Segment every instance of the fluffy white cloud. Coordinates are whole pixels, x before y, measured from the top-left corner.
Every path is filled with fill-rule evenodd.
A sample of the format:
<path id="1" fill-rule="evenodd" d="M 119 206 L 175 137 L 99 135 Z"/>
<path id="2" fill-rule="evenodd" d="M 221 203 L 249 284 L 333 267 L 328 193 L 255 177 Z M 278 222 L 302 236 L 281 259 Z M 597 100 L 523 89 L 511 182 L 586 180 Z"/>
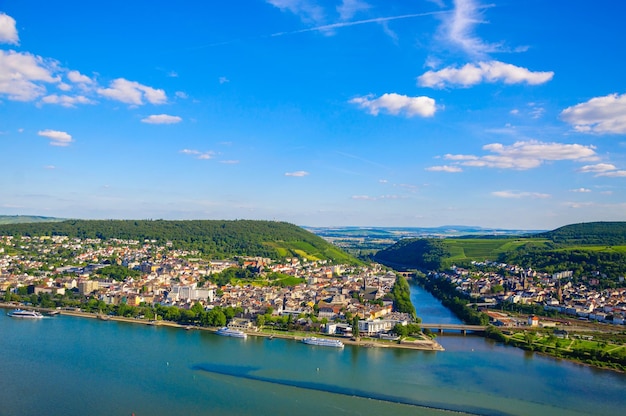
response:
<path id="1" fill-rule="evenodd" d="M 294 177 L 301 177 L 308 176 L 309 174 L 309 172 L 303 171 L 297 171 L 293 172 L 287 172 L 284 174 L 285 176 Z"/>
<path id="2" fill-rule="evenodd" d="M 95 101 L 81 95 L 75 96 L 61 95 L 54 94 L 43 97 L 41 100 L 42 103 L 49 104 L 55 104 L 60 105 L 66 107 L 74 107 L 78 104 L 95 104 Z"/>
<path id="3" fill-rule="evenodd" d="M 178 116 L 173 116 L 165 114 L 161 114 L 159 115 L 151 115 L 141 120 L 142 122 L 150 124 L 173 124 L 181 122 L 182 118 Z"/>
<path id="4" fill-rule="evenodd" d="M 498 191 L 492 192 L 492 195 L 502 198 L 508 198 L 519 199 L 524 198 L 541 199 L 550 198 L 551 195 L 543 193 L 531 192 L 521 192 L 505 190 L 506 191 Z"/>
<path id="5" fill-rule="evenodd" d="M 525 83 L 531 85 L 541 84 L 549 81 L 553 78 L 554 72 L 534 72 L 522 67 L 497 61 L 484 61 L 486 62 L 469 63 L 460 68 L 452 66 L 436 71 L 429 71 L 418 77 L 418 85 L 427 87 L 438 88 L 442 88 L 451 85 L 456 85 L 464 87 L 469 87 L 484 82 L 490 83 L 503 82 L 506 84 L 516 84 Z"/>
<path id="6" fill-rule="evenodd" d="M 4 13 L 0 13 L 0 43 L 5 43 L 17 45 L 19 44 L 19 38 L 18 33 L 16 27 L 16 21 L 12 17 L 7 15 Z"/>
<path id="7" fill-rule="evenodd" d="M 589 189 L 585 188 L 581 187 L 582 188 L 572 189 L 571 192 L 582 193 L 588 193 L 593 192 Z"/>
<path id="8" fill-rule="evenodd" d="M 355 104 L 368 111 L 373 115 L 378 115 L 381 110 L 393 115 L 397 115 L 402 114 L 408 117 L 418 116 L 425 117 L 431 117 L 435 114 L 436 110 L 435 100 L 425 96 L 411 97 L 394 93 L 386 93 L 378 98 L 374 98 L 370 95 L 362 97 L 358 97 L 350 100 L 350 103 Z"/>
<path id="9" fill-rule="evenodd" d="M 19 101 L 31 101 L 45 94 L 47 88 L 41 83 L 55 83 L 61 80 L 53 74 L 57 67 L 57 62 L 50 60 L 44 60 L 43 58 L 27 53 L 21 53 L 9 50 L 9 51 L 0 50 L 0 94 L 7 95 L 9 99 Z"/>
<path id="10" fill-rule="evenodd" d="M 69 145 L 73 141 L 72 136 L 67 133 L 62 131 L 51 130 L 47 130 L 39 131 L 38 134 L 40 136 L 49 138 L 51 140 L 50 144 L 54 146 L 60 146 L 64 147 Z"/>
<path id="11" fill-rule="evenodd" d="M 598 177 L 626 177 L 626 170 L 614 170 L 616 171 L 605 172 L 599 173 L 594 176 Z"/>
<path id="12" fill-rule="evenodd" d="M 442 172 L 455 173 L 462 172 L 462 168 L 458 167 L 460 166 L 455 166 L 444 165 L 440 166 L 434 166 L 426 168 L 424 169 L 428 171 Z"/>
<path id="13" fill-rule="evenodd" d="M 122 78 L 118 78 L 111 82 L 109 88 L 101 88 L 97 89 L 97 93 L 107 98 L 129 104 L 140 105 L 144 104 L 144 99 L 152 104 L 161 104 L 166 102 L 167 98 L 164 90 L 152 88 L 133 81 L 129 81 Z"/>
<path id="14" fill-rule="evenodd" d="M 577 144 L 548 143 L 532 140 L 517 142 L 510 146 L 506 146 L 499 143 L 494 143 L 483 146 L 483 149 L 492 153 L 483 156 L 471 155 L 458 155 L 448 154 L 443 157 L 447 160 L 455 161 L 459 164 L 465 166 L 524 170 L 539 167 L 544 161 L 558 161 L 562 160 L 583 161 L 589 161 L 598 160 L 593 146 L 588 146 Z"/>
<path id="15" fill-rule="evenodd" d="M 79 84 L 92 84 L 95 82 L 90 78 L 77 71 L 73 70 L 69 71 L 67 75 L 68 79 L 74 83 Z"/>
<path id="16" fill-rule="evenodd" d="M 605 134 L 626 134 L 626 94 L 611 94 L 606 96 L 593 98 L 586 102 L 569 107 L 562 111 L 561 118 L 568 123 L 574 126 L 577 131 L 581 132 Z"/>

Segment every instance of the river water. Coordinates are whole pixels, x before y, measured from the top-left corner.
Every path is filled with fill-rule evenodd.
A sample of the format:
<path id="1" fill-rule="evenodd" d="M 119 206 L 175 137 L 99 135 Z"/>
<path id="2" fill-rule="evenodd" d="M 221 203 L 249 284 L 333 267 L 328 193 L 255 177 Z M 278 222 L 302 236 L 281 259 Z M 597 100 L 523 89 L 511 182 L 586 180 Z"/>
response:
<path id="1" fill-rule="evenodd" d="M 0 312 L 0 415 L 249 415 L 440 415 L 464 413 L 488 415 L 621 415 L 626 407 L 626 376 L 527 353 L 474 336 L 442 336 L 438 338 L 447 351 L 435 352 L 346 346 L 344 350 L 309 346 L 293 341 L 250 337 L 246 340 L 222 337 L 207 332 L 60 316 L 34 321 L 13 319 Z M 412 287 L 412 300 L 424 322 L 458 322 L 437 300 L 418 287 Z"/>

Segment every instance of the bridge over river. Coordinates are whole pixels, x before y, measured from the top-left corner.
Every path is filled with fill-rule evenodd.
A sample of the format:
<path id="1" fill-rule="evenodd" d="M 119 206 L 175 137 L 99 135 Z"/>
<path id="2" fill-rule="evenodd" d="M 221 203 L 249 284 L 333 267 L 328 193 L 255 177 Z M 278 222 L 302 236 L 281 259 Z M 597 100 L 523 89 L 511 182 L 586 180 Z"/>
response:
<path id="1" fill-rule="evenodd" d="M 483 332 L 486 330 L 486 326 L 478 325 L 454 324 L 449 324 L 433 323 L 435 324 L 420 323 L 421 328 L 427 328 L 431 330 L 436 330 L 442 334 L 446 331 L 458 331 L 464 334 L 464 335 L 468 332 Z"/>

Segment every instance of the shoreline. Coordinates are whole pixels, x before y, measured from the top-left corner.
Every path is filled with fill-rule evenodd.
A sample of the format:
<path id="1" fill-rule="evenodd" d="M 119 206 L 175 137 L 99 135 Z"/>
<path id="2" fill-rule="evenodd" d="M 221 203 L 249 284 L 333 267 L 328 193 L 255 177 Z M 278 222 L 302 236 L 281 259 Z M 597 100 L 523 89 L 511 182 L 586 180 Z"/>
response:
<path id="1" fill-rule="evenodd" d="M 10 309 L 13 308 L 36 310 L 48 315 L 52 313 L 55 315 L 64 315 L 83 318 L 139 324 L 149 326 L 164 326 L 187 330 L 200 330 L 215 333 L 218 328 L 179 324 L 175 322 L 162 320 L 156 321 L 151 321 L 143 319 L 107 315 L 104 319 L 97 313 L 67 310 L 61 309 L 48 309 L 29 306 L 0 303 L 0 308 Z M 421 340 L 400 342 L 394 341 L 381 341 L 370 338 L 359 340 L 337 337 L 328 337 L 323 334 L 313 333 L 309 333 L 313 336 L 339 340 L 346 345 L 351 345 L 366 348 L 384 348 L 407 349 L 426 351 L 446 351 L 436 340 Z M 299 342 L 305 337 L 301 335 L 290 333 L 270 333 L 259 331 L 243 331 L 249 336 L 269 338 L 276 338 L 292 340 Z"/>

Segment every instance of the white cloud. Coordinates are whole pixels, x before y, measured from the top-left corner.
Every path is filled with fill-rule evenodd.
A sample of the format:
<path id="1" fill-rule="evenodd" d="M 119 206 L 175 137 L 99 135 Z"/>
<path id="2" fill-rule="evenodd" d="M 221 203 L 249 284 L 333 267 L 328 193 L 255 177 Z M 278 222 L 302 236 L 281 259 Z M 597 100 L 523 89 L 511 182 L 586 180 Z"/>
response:
<path id="1" fill-rule="evenodd" d="M 616 171 L 602 172 L 595 175 L 597 177 L 626 177 L 626 170 L 614 170 Z"/>
<path id="2" fill-rule="evenodd" d="M 532 140 L 517 142 L 510 146 L 506 146 L 499 143 L 494 143 L 483 146 L 483 150 L 493 153 L 482 156 L 470 155 L 459 155 L 447 154 L 443 159 L 455 161 L 462 166 L 525 170 L 538 167 L 546 161 L 558 161 L 562 160 L 583 161 L 587 161 L 598 160 L 593 146 L 588 146 L 577 144 L 548 143 Z"/>
<path id="3" fill-rule="evenodd" d="M 166 102 L 167 98 L 164 90 L 152 88 L 133 81 L 129 81 L 122 78 L 118 78 L 111 82 L 109 88 L 101 88 L 97 89 L 97 93 L 107 98 L 119 101 L 124 103 L 138 105 L 143 105 L 145 100 L 152 104 L 162 104 Z"/>
<path id="4" fill-rule="evenodd" d="M 17 45 L 19 44 L 19 38 L 18 33 L 16 27 L 16 21 L 12 17 L 7 15 L 4 13 L 0 13 L 0 43 L 5 43 Z"/>
<path id="5" fill-rule="evenodd" d="M 611 94 L 606 96 L 593 98 L 586 102 L 569 107 L 562 111 L 561 118 L 566 122 L 574 126 L 575 130 L 580 132 L 604 134 L 626 134 L 626 94 Z"/>
<path id="6" fill-rule="evenodd" d="M 593 192 L 589 189 L 585 188 L 582 187 L 580 188 L 570 190 L 571 192 L 580 193 L 588 193 Z"/>
<path id="7" fill-rule="evenodd" d="M 46 60 L 40 57 L 27 53 L 21 53 L 10 50 L 6 51 L 0 50 L 0 94 L 6 94 L 9 99 L 19 101 L 31 101 L 45 94 L 46 88 L 40 83 L 55 83 L 61 81 L 53 73 L 57 67 L 56 61 Z"/>
<path id="8" fill-rule="evenodd" d="M 215 152 L 211 151 L 203 152 L 196 150 L 188 149 L 184 149 L 180 151 L 180 153 L 192 156 L 196 158 L 197 159 L 203 160 L 207 160 L 211 159 L 215 156 Z"/>
<path id="9" fill-rule="evenodd" d="M 498 197 L 503 198 L 522 199 L 520 198 L 543 199 L 549 198 L 552 196 L 544 193 L 532 192 L 523 192 L 504 190 L 506 191 L 498 191 L 492 192 L 492 195 Z"/>
<path id="10" fill-rule="evenodd" d="M 435 114 L 436 110 L 435 100 L 425 96 L 411 97 L 394 93 L 384 93 L 380 98 L 375 98 L 371 95 L 355 98 L 349 101 L 351 104 L 357 104 L 360 108 L 365 109 L 372 115 L 378 115 L 381 110 L 383 110 L 390 114 L 395 115 L 403 114 L 407 117 L 419 116 L 424 117 L 431 117 Z"/>
<path id="11" fill-rule="evenodd" d="M 418 85 L 427 87 L 438 88 L 443 88 L 449 85 L 455 86 L 468 87 L 484 82 L 490 83 L 503 82 L 506 84 L 516 84 L 525 83 L 531 85 L 538 85 L 549 81 L 553 78 L 554 72 L 534 72 L 522 67 L 497 61 L 486 61 L 475 63 L 469 63 L 460 68 L 450 66 L 437 71 L 429 71 L 418 77 Z"/>
<path id="12" fill-rule="evenodd" d="M 79 71 L 72 70 L 67 73 L 67 75 L 68 79 L 74 83 L 79 84 L 93 84 L 94 82 L 92 79 L 87 76 L 80 73 Z"/>
<path id="13" fill-rule="evenodd" d="M 615 170 L 617 169 L 615 165 L 611 164 L 603 163 L 598 163 L 600 164 L 590 165 L 586 165 L 580 168 L 579 171 L 587 173 L 588 172 L 596 173 L 601 172 L 605 172 Z"/>
<path id="14" fill-rule="evenodd" d="M 472 56 L 482 56 L 490 52 L 494 52 L 502 50 L 501 45 L 497 44 L 490 44 L 485 42 L 474 34 L 475 25 L 485 23 L 481 13 L 482 6 L 477 2 L 473 0 L 454 0 L 455 7 L 453 13 L 444 18 L 444 22 L 440 30 L 447 41 Z"/>
<path id="15" fill-rule="evenodd" d="M 176 93 L 175 91 L 175 96 L 178 98 L 182 99 L 186 99 L 188 98 L 188 94 L 182 91 L 177 91 Z"/>
<path id="16" fill-rule="evenodd" d="M 371 8 L 372 6 L 361 0 L 342 0 L 341 4 L 336 8 L 341 20 L 348 20 L 352 18 L 356 14 L 361 11 L 367 10 Z"/>
<path id="17" fill-rule="evenodd" d="M 324 20 L 325 16 L 322 8 L 314 3 L 313 1 L 307 0 L 267 0 L 268 3 L 278 8 L 282 11 L 288 11 L 298 16 L 304 23 L 318 23 Z"/>
<path id="18" fill-rule="evenodd" d="M 294 177 L 301 177 L 308 176 L 309 174 L 309 172 L 303 171 L 297 171 L 293 172 L 287 172 L 284 174 L 285 176 Z"/>
<path id="19" fill-rule="evenodd" d="M 181 122 L 182 118 L 178 116 L 173 116 L 165 114 L 161 114 L 159 115 L 151 115 L 141 120 L 143 123 L 154 124 L 175 124 Z"/>
<path id="20" fill-rule="evenodd" d="M 57 104 L 66 107 L 75 107 L 76 104 L 95 104 L 95 101 L 81 95 L 76 96 L 60 95 L 53 94 L 43 97 L 41 100 L 42 103 L 49 104 Z"/>
<path id="21" fill-rule="evenodd" d="M 223 77 L 219 77 L 219 83 L 222 84 L 229 83 L 230 81 L 227 77 L 221 76 Z"/>
<path id="22" fill-rule="evenodd" d="M 428 171 L 441 172 L 455 173 L 462 172 L 462 168 L 459 167 L 459 166 L 454 166 L 444 165 L 440 166 L 434 166 L 426 168 L 424 169 Z"/>
<path id="23" fill-rule="evenodd" d="M 65 132 L 61 131 L 52 130 L 46 129 L 48 130 L 39 131 L 38 134 L 40 136 L 49 138 L 51 140 L 50 144 L 54 146 L 59 146 L 64 147 L 69 145 L 73 141 L 72 136 Z"/>
<path id="24" fill-rule="evenodd" d="M 392 194 L 390 195 L 373 196 L 363 195 L 353 195 L 350 199 L 357 200 L 377 201 L 380 200 L 389 200 L 406 199 L 406 197 L 398 195 Z"/>

